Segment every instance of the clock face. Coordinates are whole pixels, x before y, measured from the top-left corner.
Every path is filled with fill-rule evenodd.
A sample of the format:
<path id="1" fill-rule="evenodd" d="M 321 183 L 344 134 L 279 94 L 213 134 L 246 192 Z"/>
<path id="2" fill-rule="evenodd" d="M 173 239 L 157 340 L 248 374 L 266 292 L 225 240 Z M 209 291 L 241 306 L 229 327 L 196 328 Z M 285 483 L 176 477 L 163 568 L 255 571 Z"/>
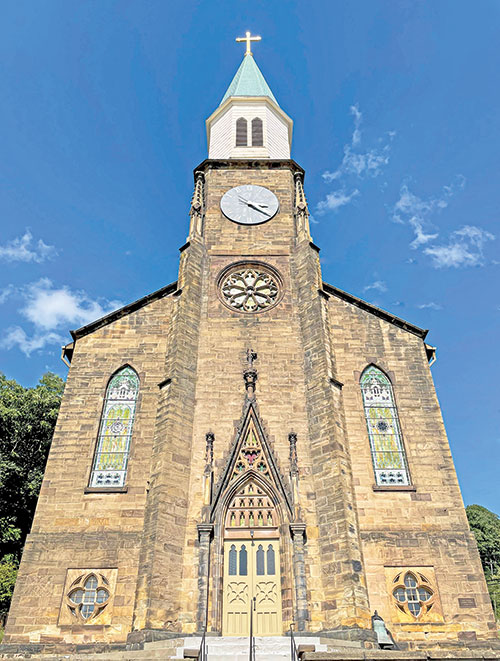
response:
<path id="1" fill-rule="evenodd" d="M 279 203 L 277 197 L 271 191 L 264 187 L 255 185 L 243 185 L 231 189 L 224 194 L 221 200 L 220 206 L 223 213 L 226 217 L 234 222 L 246 225 L 255 225 L 263 223 L 269 220 L 275 216 L 279 209 Z"/>

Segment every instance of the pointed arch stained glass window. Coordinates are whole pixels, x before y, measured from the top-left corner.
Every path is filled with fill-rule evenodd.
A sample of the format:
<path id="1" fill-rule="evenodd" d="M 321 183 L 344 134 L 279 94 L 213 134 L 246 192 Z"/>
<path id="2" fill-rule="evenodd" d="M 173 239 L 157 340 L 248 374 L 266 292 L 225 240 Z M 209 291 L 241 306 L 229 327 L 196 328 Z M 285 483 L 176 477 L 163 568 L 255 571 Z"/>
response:
<path id="1" fill-rule="evenodd" d="M 136 372 L 130 367 L 126 366 L 114 374 L 107 387 L 93 467 L 90 483 L 90 487 L 119 487 L 125 484 L 132 431 L 139 388 L 139 378 Z"/>
<path id="2" fill-rule="evenodd" d="M 403 444 L 398 414 L 394 398 L 392 385 L 388 377 L 379 369 L 372 365 L 363 372 L 361 379 L 361 388 L 376 480 L 377 485 L 410 485 L 406 456 Z"/>

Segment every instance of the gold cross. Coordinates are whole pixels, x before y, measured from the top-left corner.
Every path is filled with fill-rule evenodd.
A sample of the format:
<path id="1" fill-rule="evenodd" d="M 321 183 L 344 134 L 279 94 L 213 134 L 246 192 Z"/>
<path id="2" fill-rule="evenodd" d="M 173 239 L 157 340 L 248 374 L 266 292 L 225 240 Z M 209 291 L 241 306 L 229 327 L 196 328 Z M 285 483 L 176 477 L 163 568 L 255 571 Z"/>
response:
<path id="1" fill-rule="evenodd" d="M 261 36 L 251 36 L 251 34 L 248 30 L 245 37 L 240 37 L 236 38 L 237 43 L 238 42 L 246 42 L 246 50 L 245 55 L 252 55 L 251 46 L 251 42 L 254 41 L 259 41 L 261 40 Z"/>

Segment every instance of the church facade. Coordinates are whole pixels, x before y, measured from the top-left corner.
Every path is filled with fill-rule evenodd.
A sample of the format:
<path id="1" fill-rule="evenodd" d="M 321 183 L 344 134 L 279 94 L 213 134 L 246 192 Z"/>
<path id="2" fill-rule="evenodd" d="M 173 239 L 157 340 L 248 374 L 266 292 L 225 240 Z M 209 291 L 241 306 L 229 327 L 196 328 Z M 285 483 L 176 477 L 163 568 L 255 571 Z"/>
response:
<path id="1" fill-rule="evenodd" d="M 204 631 L 225 636 L 247 636 L 251 608 L 256 635 L 284 635 L 289 629 L 365 641 L 373 640 L 372 617 L 376 610 L 399 645 L 410 649 L 488 641 L 496 637 L 496 626 L 476 545 L 469 529 L 430 368 L 435 350 L 424 342 L 427 332 L 322 281 L 318 249 L 310 236 L 303 170 L 290 156 L 293 123 L 279 106 L 247 46 L 247 53 L 219 107 L 207 121 L 208 158 L 195 169 L 188 241 L 181 247 L 178 281 L 76 331 L 62 353 L 71 366 L 31 533 L 27 540 L 4 639 L 6 644 L 125 644 L 157 631 L 186 636 Z"/>

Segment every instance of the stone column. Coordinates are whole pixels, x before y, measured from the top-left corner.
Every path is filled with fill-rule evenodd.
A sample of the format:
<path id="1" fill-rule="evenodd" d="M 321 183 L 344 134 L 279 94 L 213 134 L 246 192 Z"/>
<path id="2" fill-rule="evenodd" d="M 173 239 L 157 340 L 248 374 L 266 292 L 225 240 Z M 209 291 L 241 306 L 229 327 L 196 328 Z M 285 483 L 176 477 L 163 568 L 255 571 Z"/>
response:
<path id="1" fill-rule="evenodd" d="M 307 592 L 304 553 L 305 533 L 306 527 L 304 523 L 291 523 L 290 527 L 293 543 L 293 562 L 295 583 L 296 605 L 296 631 L 306 631 L 306 623 L 309 618 L 309 614 L 307 606 Z"/>
<path id="2" fill-rule="evenodd" d="M 197 617 L 197 629 L 200 633 L 206 629 L 207 623 L 208 600 L 209 578 L 210 544 L 213 532 L 213 524 L 202 523 L 197 525 L 199 544 L 199 557 L 198 580 L 198 594 Z"/>

